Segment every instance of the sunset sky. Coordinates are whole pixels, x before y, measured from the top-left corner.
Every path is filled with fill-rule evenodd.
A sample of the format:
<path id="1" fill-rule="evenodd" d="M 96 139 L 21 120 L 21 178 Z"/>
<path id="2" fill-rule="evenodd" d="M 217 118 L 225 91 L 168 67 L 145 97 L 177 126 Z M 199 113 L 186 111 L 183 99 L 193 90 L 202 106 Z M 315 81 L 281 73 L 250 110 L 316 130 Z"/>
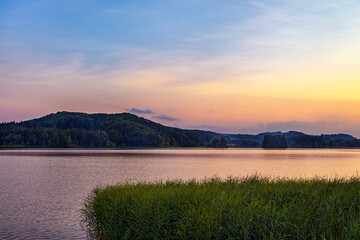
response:
<path id="1" fill-rule="evenodd" d="M 360 0 L 240 1 L 187 0 L 167 1 L 109 1 L 5 0 L 0 2 L 0 122 L 26 120 L 59 111 L 74 111 L 91 113 L 104 112 L 109 113 L 130 112 L 166 125 L 184 128 L 194 128 L 231 133 L 256 133 L 266 131 L 282 131 L 295 130 L 312 134 L 327 133 L 348 133 L 360 138 Z"/>

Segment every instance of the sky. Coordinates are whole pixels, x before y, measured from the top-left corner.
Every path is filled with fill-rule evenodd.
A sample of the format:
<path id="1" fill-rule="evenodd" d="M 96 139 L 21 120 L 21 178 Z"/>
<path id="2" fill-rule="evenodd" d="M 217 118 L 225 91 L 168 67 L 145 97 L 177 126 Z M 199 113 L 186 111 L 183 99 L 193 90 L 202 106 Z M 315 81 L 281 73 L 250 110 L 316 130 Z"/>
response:
<path id="1" fill-rule="evenodd" d="M 135 0 L 131 1 L 55 0 L 1 0 L 0 5 L 0 121 L 22 121 L 60 111 L 71 111 L 93 113 L 103 112 L 110 113 L 130 112 L 166 125 L 190 129 L 194 128 L 227 133 L 255 133 L 267 131 L 302 131 L 309 134 L 332 133 L 348 133 L 360 138 L 360 1 L 354 0 L 337 1 L 333 0 L 254 1 L 176 0 L 163 1 Z"/>

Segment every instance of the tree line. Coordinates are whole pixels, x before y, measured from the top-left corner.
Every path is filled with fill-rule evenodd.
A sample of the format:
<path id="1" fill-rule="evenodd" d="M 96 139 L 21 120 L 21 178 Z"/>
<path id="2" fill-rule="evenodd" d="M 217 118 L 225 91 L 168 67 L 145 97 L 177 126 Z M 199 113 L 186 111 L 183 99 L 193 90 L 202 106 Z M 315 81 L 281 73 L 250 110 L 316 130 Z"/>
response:
<path id="1" fill-rule="evenodd" d="M 5 146 L 44 147 L 60 148 L 77 147 L 93 147 L 97 148 L 114 147 L 140 147 L 144 146 L 151 147 L 204 147 L 208 146 L 210 142 L 217 138 L 218 134 L 202 131 L 183 130 L 177 128 L 167 127 L 162 125 L 129 113 L 115 114 L 92 114 L 63 112 L 59 112 L 38 119 L 17 123 L 13 122 L 0 124 L 0 145 Z M 226 147 L 223 140 L 219 138 L 220 144 L 211 144 L 211 147 Z"/>

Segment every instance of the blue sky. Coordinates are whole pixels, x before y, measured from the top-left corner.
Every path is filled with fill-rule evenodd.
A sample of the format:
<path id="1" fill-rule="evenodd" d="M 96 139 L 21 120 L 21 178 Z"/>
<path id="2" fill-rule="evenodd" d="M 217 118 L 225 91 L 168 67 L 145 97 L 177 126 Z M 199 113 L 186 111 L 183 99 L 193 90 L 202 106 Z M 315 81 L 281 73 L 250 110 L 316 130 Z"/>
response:
<path id="1" fill-rule="evenodd" d="M 356 126 L 360 123 L 359 100 L 357 96 L 359 72 L 356 67 L 360 51 L 358 44 L 360 40 L 360 2 L 356 1 L 199 1 L 49 1 L 41 0 L 27 1 L 9 0 L 0 2 L 0 121 L 23 120 L 62 110 L 92 112 L 122 112 L 130 109 L 149 110 L 155 114 L 145 116 L 168 125 L 183 127 L 204 126 L 208 129 L 232 132 L 254 132 L 272 129 L 275 125 L 283 130 L 293 128 L 314 133 L 345 131 L 360 136 Z"/>
<path id="2" fill-rule="evenodd" d="M 242 21 L 249 12 L 254 11 L 249 4 L 236 5 L 230 2 L 219 6 L 210 1 L 203 2 L 189 1 L 171 1 L 167 2 L 161 1 L 6 1 L 5 6 L 1 12 L 2 51 L 11 46 L 16 50 L 30 51 L 32 60 L 34 58 L 57 61 L 65 60 L 78 54 L 83 55 L 85 63 L 91 66 L 98 64 L 131 64 L 127 61 L 138 61 L 136 54 L 146 51 L 170 52 L 172 54 L 177 51 L 185 55 L 192 54 L 201 57 L 208 57 L 224 48 L 222 41 L 218 40 L 216 34 L 222 31 L 225 26 L 232 21 Z M 123 56 L 117 53 L 115 58 L 113 52 L 119 53 L 124 52 Z M 33 52 L 37 52 L 38 56 L 32 56 Z M 208 39 L 204 45 L 204 38 Z"/>

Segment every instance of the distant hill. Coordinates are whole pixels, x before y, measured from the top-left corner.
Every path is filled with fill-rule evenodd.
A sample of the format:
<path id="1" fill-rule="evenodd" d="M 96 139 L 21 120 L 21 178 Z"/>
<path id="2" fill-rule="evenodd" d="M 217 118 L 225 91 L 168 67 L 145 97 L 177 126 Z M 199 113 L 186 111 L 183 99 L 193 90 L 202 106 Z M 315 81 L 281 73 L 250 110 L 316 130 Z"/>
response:
<path id="1" fill-rule="evenodd" d="M 286 132 L 279 132 L 268 132 L 260 133 L 256 135 L 240 134 L 226 134 L 229 140 L 229 144 L 233 147 L 248 147 L 277 146 L 276 140 L 272 141 L 271 139 L 277 139 L 273 138 L 267 139 L 265 146 L 264 144 L 264 138 L 269 135 L 276 136 L 284 136 L 286 141 L 289 148 L 360 148 L 360 140 L 353 137 L 353 136 L 346 134 L 317 135 L 308 135 L 301 132 L 292 131 Z"/>
<path id="2" fill-rule="evenodd" d="M 287 148 L 288 146 L 287 140 L 285 135 L 278 135 L 270 134 L 266 134 L 262 143 L 262 147 L 265 148 Z"/>
<path id="3" fill-rule="evenodd" d="M 160 124 L 138 116 L 129 113 L 109 114 L 100 113 L 98 114 L 91 114 L 72 112 L 59 112 L 36 119 L 17 123 L 13 122 L 0 124 L 0 147 L 49 147 L 53 148 L 82 147 L 94 148 L 117 147 L 224 147 L 228 146 L 233 147 L 244 147 L 248 148 L 257 147 L 262 147 L 265 136 L 270 135 L 277 135 L 282 136 L 288 147 L 295 148 L 303 147 L 306 148 L 322 148 L 327 147 L 331 148 L 360 147 L 360 141 L 352 136 L 345 134 L 319 135 L 308 135 L 301 132 L 292 131 L 286 132 L 266 132 L 255 135 L 247 134 L 222 134 L 209 131 L 193 130 L 188 130 L 164 126 Z M 277 146 L 278 144 L 273 144 L 271 139 L 280 139 L 275 137 L 269 137 L 265 146 Z"/>
<path id="4" fill-rule="evenodd" d="M 256 135 L 246 134 L 226 134 L 229 140 L 229 144 L 235 147 L 261 147 L 265 136 L 268 135 L 283 135 L 287 138 L 289 138 L 297 136 L 306 136 L 306 134 L 300 132 L 292 131 L 287 132 L 283 133 L 283 132 L 278 131 L 276 132 L 266 132 L 260 133 Z"/>
<path id="5" fill-rule="evenodd" d="M 330 135 L 323 135 L 325 140 L 339 140 L 344 141 L 357 139 L 352 136 L 347 134 L 332 134 Z"/>
<path id="6" fill-rule="evenodd" d="M 208 131 L 192 130 L 186 130 L 164 126 L 141 117 L 129 113 L 111 114 L 91 114 L 71 112 L 59 112 L 36 119 L 17 123 L 13 122 L 0 124 L 0 145 L 7 146 L 43 147 L 130 147 L 205 147 L 216 138 L 220 139 L 222 135 Z"/>

